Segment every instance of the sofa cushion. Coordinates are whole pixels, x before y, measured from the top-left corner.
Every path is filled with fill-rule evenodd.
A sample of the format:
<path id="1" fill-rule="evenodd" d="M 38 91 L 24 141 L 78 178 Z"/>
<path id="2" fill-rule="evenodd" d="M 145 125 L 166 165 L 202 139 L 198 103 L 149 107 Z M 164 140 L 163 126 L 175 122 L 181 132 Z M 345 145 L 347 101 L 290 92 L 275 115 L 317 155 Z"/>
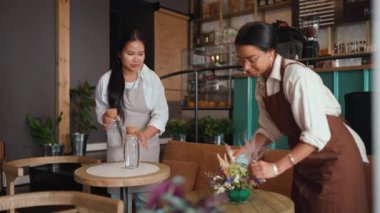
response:
<path id="1" fill-rule="evenodd" d="M 201 147 L 195 145 L 198 145 L 194 143 L 175 141 L 169 141 L 165 148 L 163 159 L 164 160 L 174 160 L 185 161 L 198 162 L 197 159 L 199 158 L 201 151 Z"/>
<path id="2" fill-rule="evenodd" d="M 212 152 L 209 153 L 203 153 L 202 157 L 201 155 L 202 162 L 200 165 L 200 167 L 198 175 L 195 186 L 195 189 L 199 189 L 206 188 L 210 187 L 208 175 L 207 177 L 206 173 L 210 173 L 215 174 L 217 171 L 219 167 L 219 162 L 217 158 L 217 154 Z"/>
<path id="3" fill-rule="evenodd" d="M 162 162 L 170 167 L 170 178 L 171 178 L 175 176 L 181 176 L 185 178 L 185 182 L 182 186 L 182 187 L 185 192 L 189 192 L 193 190 L 196 180 L 199 168 L 198 164 L 197 164 L 193 162 L 180 161 L 172 160 L 163 160 Z"/>
<path id="4" fill-rule="evenodd" d="M 190 162 L 196 163 L 199 167 L 198 173 L 195 184 L 194 189 L 209 187 L 209 183 L 208 178 L 205 174 L 205 172 L 210 172 L 215 173 L 219 165 L 216 155 L 218 153 L 222 156 L 226 151 L 225 145 L 223 146 L 212 144 L 208 144 L 188 142 L 169 141 L 165 148 L 163 160 L 170 160 Z"/>

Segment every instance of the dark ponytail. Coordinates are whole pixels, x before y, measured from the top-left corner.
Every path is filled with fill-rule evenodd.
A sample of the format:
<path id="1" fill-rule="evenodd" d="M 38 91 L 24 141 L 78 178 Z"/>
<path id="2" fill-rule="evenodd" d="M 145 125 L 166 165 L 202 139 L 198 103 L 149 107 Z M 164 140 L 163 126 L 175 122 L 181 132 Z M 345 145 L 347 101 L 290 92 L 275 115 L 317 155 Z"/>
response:
<path id="1" fill-rule="evenodd" d="M 258 48 L 263 51 L 266 51 L 270 49 L 276 49 L 277 43 L 277 38 L 275 28 L 271 25 L 266 23 L 260 22 L 250 22 L 241 27 L 239 30 L 235 40 L 235 45 L 252 45 Z"/>
<path id="2" fill-rule="evenodd" d="M 108 100 L 110 108 L 117 108 L 118 110 L 118 114 L 122 114 L 122 109 L 123 95 L 125 87 L 125 82 L 122 70 L 122 62 L 120 58 L 120 54 L 121 55 L 123 50 L 128 43 L 134 41 L 140 41 L 145 45 L 144 41 L 141 35 L 138 30 L 134 30 L 128 33 L 127 33 L 123 36 L 121 38 L 117 47 L 116 62 L 111 72 L 110 78 L 108 86 Z"/>

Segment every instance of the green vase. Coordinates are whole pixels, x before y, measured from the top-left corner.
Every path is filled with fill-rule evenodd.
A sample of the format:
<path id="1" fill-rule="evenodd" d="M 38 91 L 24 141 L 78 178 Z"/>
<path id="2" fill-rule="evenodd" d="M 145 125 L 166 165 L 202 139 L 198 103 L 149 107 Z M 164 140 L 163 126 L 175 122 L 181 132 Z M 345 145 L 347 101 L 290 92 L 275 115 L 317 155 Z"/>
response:
<path id="1" fill-rule="evenodd" d="M 246 202 L 249 197 L 250 197 L 251 193 L 251 189 L 233 189 L 235 190 L 230 190 L 227 192 L 229 200 L 233 202 L 241 203 Z"/>

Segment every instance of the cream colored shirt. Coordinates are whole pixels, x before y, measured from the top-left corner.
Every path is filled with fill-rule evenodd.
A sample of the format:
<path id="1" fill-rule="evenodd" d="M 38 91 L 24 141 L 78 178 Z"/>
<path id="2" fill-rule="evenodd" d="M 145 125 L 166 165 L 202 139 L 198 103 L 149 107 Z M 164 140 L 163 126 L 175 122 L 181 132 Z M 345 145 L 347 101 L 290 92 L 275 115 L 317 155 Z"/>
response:
<path id="1" fill-rule="evenodd" d="M 286 99 L 289 101 L 295 122 L 302 131 L 299 140 L 316 147 L 319 151 L 323 149 L 331 137 L 331 135 L 326 115 L 339 116 L 341 113 L 341 108 L 338 102 L 332 93 L 323 83 L 319 75 L 307 67 L 299 64 L 292 64 L 286 67 L 283 82 L 283 89 Z M 258 103 L 259 111 L 259 128 L 256 132 L 264 135 L 273 142 L 278 139 L 283 135 L 273 122 L 265 108 L 262 98 L 267 91 L 267 97 L 279 92 L 280 88 L 281 75 L 280 70 L 282 57 L 277 54 L 272 71 L 265 85 L 265 79 L 261 76 L 257 78 L 256 91 L 256 99 Z M 368 162 L 364 144 L 359 135 L 346 125 L 346 126 L 354 138 L 364 162 Z M 285 65 L 293 61 L 285 59 Z"/>
<path id="2" fill-rule="evenodd" d="M 161 135 L 165 130 L 166 123 L 168 119 L 168 107 L 166 99 L 165 94 L 164 88 L 159 78 L 156 73 L 150 70 L 145 64 L 138 73 L 138 77 L 136 82 L 127 83 L 124 89 L 131 89 L 138 88 L 138 84 L 141 83 L 143 84 L 144 94 L 145 101 L 149 110 L 151 110 L 151 118 L 148 125 L 150 125 L 160 130 Z M 96 101 L 96 110 L 97 118 L 98 122 L 102 124 L 102 117 L 106 110 L 109 106 L 108 101 L 108 92 L 107 90 L 111 72 L 112 71 L 108 71 L 100 77 L 97 85 L 95 101 Z"/>

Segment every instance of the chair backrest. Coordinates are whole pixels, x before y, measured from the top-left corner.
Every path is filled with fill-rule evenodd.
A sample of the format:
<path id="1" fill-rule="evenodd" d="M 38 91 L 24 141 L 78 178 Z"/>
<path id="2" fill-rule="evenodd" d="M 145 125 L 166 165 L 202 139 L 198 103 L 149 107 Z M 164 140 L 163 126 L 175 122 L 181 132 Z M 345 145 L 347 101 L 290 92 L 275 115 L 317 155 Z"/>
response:
<path id="1" fill-rule="evenodd" d="M 351 127 L 353 129 L 357 132 L 364 142 L 366 148 L 367 154 L 372 154 L 372 117 L 371 92 L 353 92 L 345 95 L 345 118 L 348 123 Z"/>
<path id="2" fill-rule="evenodd" d="M 124 203 L 120 200 L 114 200 L 110 198 L 106 197 L 82 192 L 74 191 L 44 191 L 42 192 L 35 192 L 23 193 L 12 195 L 0 196 L 0 211 L 7 210 L 12 210 L 20 208 L 50 206 L 74 206 L 77 211 L 82 213 L 89 212 L 97 213 L 104 212 L 120 213 L 124 212 Z"/>
<path id="3" fill-rule="evenodd" d="M 226 152 L 226 147 L 214 144 L 208 144 L 187 142 L 173 141 L 169 141 L 166 146 L 163 158 L 163 162 L 167 164 L 171 167 L 171 174 L 176 175 L 182 175 L 186 177 L 194 177 L 193 182 L 189 188 L 196 190 L 209 187 L 209 180 L 205 173 L 217 171 L 219 166 L 219 162 L 216 156 L 218 152 L 222 157 Z M 185 162 L 186 164 L 177 164 L 180 162 Z M 183 173 L 183 170 L 187 170 L 185 172 L 186 174 Z M 177 162 L 174 165 L 173 161 Z M 192 165 L 187 164 L 192 163 Z"/>
<path id="4" fill-rule="evenodd" d="M 24 176 L 24 169 L 27 167 L 42 165 L 46 164 L 61 163 L 79 163 L 83 165 L 93 164 L 102 162 L 100 161 L 102 160 L 94 158 L 82 156 L 49 156 L 45 157 L 37 157 L 27 158 L 6 162 L 5 162 L 3 167 L 6 178 L 7 188 L 7 194 L 12 195 L 10 194 L 15 194 L 14 187 L 14 182 L 17 177 Z"/>

